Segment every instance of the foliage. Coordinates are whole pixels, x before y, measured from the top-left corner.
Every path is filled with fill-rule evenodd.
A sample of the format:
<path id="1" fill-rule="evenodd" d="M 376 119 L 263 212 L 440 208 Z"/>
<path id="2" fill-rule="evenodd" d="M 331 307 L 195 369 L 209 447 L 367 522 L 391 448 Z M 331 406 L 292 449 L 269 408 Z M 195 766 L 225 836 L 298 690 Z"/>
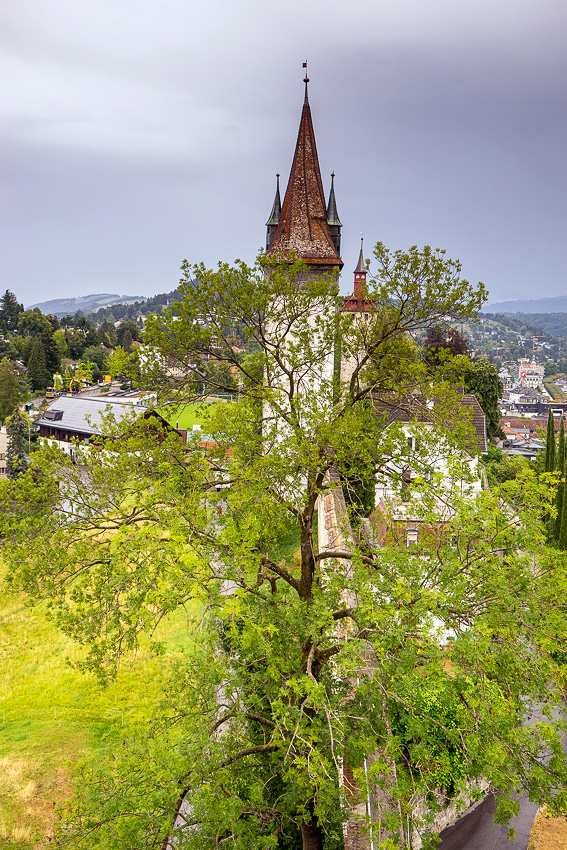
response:
<path id="1" fill-rule="evenodd" d="M 483 358 L 468 363 L 463 372 L 466 393 L 474 394 L 484 411 L 486 418 L 487 439 L 493 439 L 502 435 L 499 424 L 500 416 L 500 402 L 503 392 L 503 386 L 495 366 Z"/>
<path id="2" fill-rule="evenodd" d="M 3 488 L 0 521 L 12 583 L 35 597 L 46 596 L 59 625 L 88 648 L 83 665 L 103 676 L 159 622 L 195 599 L 203 606 L 202 630 L 169 681 L 161 711 L 135 744 L 116 749 L 111 764 L 93 773 L 59 840 L 62 847 L 157 847 L 170 833 L 175 802 L 187 797 L 189 829 L 176 830 L 180 848 L 207 850 L 226 843 L 238 850 L 290 847 L 300 833 L 305 848 L 340 847 L 340 827 L 373 790 L 375 845 L 405 841 L 404 828 L 414 795 L 461 788 L 465 780 L 483 775 L 507 799 L 519 790 L 563 808 L 567 775 L 554 708 L 561 702 L 563 675 L 552 654 L 565 640 L 564 568 L 557 550 L 546 551 L 539 512 L 550 509 L 553 493 L 528 470 L 499 488 L 472 496 L 465 449 L 470 430 L 448 385 L 425 374 L 411 338 L 430 326 L 434 316 L 474 316 L 485 294 L 460 278 L 460 267 L 429 249 L 390 253 L 379 243 L 376 249 L 377 270 L 367 289 L 373 306 L 362 323 L 336 310 L 339 301 L 335 277 L 312 278 L 301 263 L 262 260 L 254 267 L 221 264 L 216 271 L 185 266 L 177 308 L 148 322 L 148 340 L 163 362 L 173 357 L 198 379 L 209 358 L 228 364 L 239 386 L 239 401 L 212 407 L 206 426 L 212 441 L 187 448 L 147 419 L 119 427 L 98 451 L 85 452 L 81 468 L 49 447 L 36 454 L 31 472 Z M 405 468 L 426 470 L 434 453 L 446 463 L 447 475 L 421 475 L 403 506 L 395 498 L 383 511 L 388 532 L 380 545 L 372 535 L 353 537 L 344 511 L 334 537 L 318 539 L 317 505 L 341 503 L 341 482 L 351 470 L 369 470 L 397 491 Z M 416 420 L 410 446 L 405 429 L 389 421 L 388 410 L 402 405 L 417 417 L 429 410 L 426 429 Z M 417 513 L 424 529 L 415 548 L 406 548 L 399 511 Z M 352 370 L 341 382 L 332 366 L 337 332 Z M 194 401 L 195 379 L 171 387 L 165 376 L 162 385 L 180 400 Z M 527 729 L 519 724 L 539 701 L 550 717 Z M 235 320 L 252 359 L 243 358 L 231 332 Z M 279 545 L 292 526 L 300 543 L 298 553 Z M 345 794 L 343 764 L 353 778 Z"/>
<path id="3" fill-rule="evenodd" d="M 466 392 L 475 395 L 485 414 L 487 435 L 489 440 L 503 435 L 499 425 L 500 415 L 500 402 L 503 392 L 503 385 L 495 366 L 483 357 L 471 360 L 468 354 L 468 346 L 463 337 L 452 328 L 446 332 L 436 326 L 428 330 L 425 347 L 425 359 L 429 368 L 442 374 L 452 381 L 461 382 Z"/>
<path id="4" fill-rule="evenodd" d="M 552 535 L 557 542 L 561 536 L 561 528 L 563 509 L 563 502 L 565 494 L 565 479 L 566 449 L 564 423 L 564 419 L 562 415 L 561 419 L 558 445 L 556 469 L 559 474 L 559 479 L 557 484 L 556 501 L 555 499 L 556 509 L 556 516 L 553 524 Z"/>
<path id="5" fill-rule="evenodd" d="M 41 390 L 45 390 L 49 383 L 51 378 L 46 365 L 45 349 L 41 337 L 37 337 L 33 342 L 27 365 L 28 371 L 28 378 L 34 391 Z"/>
<path id="6" fill-rule="evenodd" d="M 7 426 L 7 437 L 8 435 L 6 458 L 6 473 L 9 479 L 14 479 L 21 475 L 26 471 L 28 462 L 26 450 L 28 446 L 29 436 L 29 430 L 27 421 L 17 409 L 11 416 Z"/>
<path id="7" fill-rule="evenodd" d="M 43 314 L 37 306 L 35 309 L 22 311 L 18 319 L 18 333 L 23 336 L 35 337 L 53 334 L 54 328 L 48 317 Z"/>
<path id="8" fill-rule="evenodd" d="M 498 449 L 494 444 L 490 444 L 488 448 L 488 452 L 485 458 L 485 465 L 487 472 L 489 483 L 491 486 L 515 479 L 524 472 L 530 464 L 525 458 L 511 456 Z"/>
<path id="9" fill-rule="evenodd" d="M 428 329 L 425 344 L 425 357 L 427 364 L 431 367 L 438 366 L 444 362 L 448 356 L 453 357 L 459 355 L 469 356 L 469 347 L 467 342 L 461 334 L 454 328 L 442 328 L 438 326 L 434 326 Z"/>
<path id="10" fill-rule="evenodd" d="M 556 468 L 556 442 L 554 418 L 552 409 L 550 407 L 548 414 L 547 430 L 545 444 L 546 448 L 545 457 L 545 472 L 553 472 Z"/>
<path id="11" fill-rule="evenodd" d="M 24 310 L 23 305 L 20 305 L 14 293 L 7 289 L 0 300 L 0 332 L 5 334 L 14 331 L 17 327 L 20 314 Z"/>
<path id="12" fill-rule="evenodd" d="M 136 322 L 131 320 L 126 320 L 121 323 L 116 332 L 117 342 L 124 350 L 128 350 L 128 347 L 125 343 L 125 335 L 129 334 L 130 343 L 134 340 L 138 340 L 140 336 L 139 328 Z"/>
<path id="13" fill-rule="evenodd" d="M 74 378 L 82 384 L 91 384 L 93 380 L 93 365 L 89 362 L 84 360 L 80 360 L 74 373 Z"/>
<path id="14" fill-rule="evenodd" d="M 180 647 L 188 642 L 187 616 L 181 611 L 161 633 L 167 656 L 153 657 L 142 647 L 135 664 L 123 665 L 115 682 L 105 688 L 100 686 L 94 677 L 85 675 L 70 666 L 69 661 L 79 660 L 85 651 L 56 628 L 43 603 L 31 608 L 22 594 L 7 593 L 3 582 L 5 570 L 0 562 L 0 579 L 3 589 L 0 605 L 0 680 L 2 684 L 2 713 L 0 717 L 0 745 L 2 772 L 0 780 L 0 844 L 4 850 L 31 850 L 53 841 L 53 825 L 58 816 L 59 807 L 68 801 L 72 793 L 70 766 L 80 761 L 99 765 L 116 749 L 123 748 L 135 728 L 151 729 L 150 721 L 161 698 L 161 690 L 167 678 L 168 662 L 180 655 Z"/>
<path id="15" fill-rule="evenodd" d="M 21 402 L 22 398 L 21 387 L 17 376 L 12 365 L 8 359 L 5 358 L 0 361 L 0 424 L 3 424 L 6 418 L 11 415 Z"/>

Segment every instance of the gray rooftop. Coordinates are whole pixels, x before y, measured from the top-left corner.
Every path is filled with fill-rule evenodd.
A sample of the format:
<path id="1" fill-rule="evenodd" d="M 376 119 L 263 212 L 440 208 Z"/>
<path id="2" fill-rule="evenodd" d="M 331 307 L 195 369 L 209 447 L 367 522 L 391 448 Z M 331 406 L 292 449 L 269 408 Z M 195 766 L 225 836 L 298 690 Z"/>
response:
<path id="1" fill-rule="evenodd" d="M 110 412 L 117 423 L 134 414 L 140 416 L 147 412 L 147 408 L 141 405 L 108 399 L 103 399 L 74 396 L 61 396 L 53 401 L 39 418 L 35 420 L 36 424 L 84 434 L 94 434 L 103 435 L 108 429 L 103 422 Z"/>

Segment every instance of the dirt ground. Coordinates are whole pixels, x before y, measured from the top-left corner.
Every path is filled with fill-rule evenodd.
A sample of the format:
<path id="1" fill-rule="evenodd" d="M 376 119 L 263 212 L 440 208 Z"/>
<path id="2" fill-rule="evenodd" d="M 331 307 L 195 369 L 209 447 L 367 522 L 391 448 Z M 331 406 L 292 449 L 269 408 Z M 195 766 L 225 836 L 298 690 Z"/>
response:
<path id="1" fill-rule="evenodd" d="M 536 816 L 530 837 L 528 850 L 567 850 L 567 819 L 564 817 L 553 817 L 549 815 L 544 807 L 539 810 Z"/>

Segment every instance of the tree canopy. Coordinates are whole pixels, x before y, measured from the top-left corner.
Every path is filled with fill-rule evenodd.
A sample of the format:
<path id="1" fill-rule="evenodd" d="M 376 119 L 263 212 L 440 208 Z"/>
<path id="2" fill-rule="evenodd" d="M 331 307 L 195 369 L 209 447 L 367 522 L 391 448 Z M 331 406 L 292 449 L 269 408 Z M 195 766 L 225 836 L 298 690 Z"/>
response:
<path id="1" fill-rule="evenodd" d="M 460 265 L 429 249 L 390 252 L 378 242 L 375 272 L 368 286 L 369 311 L 363 317 L 341 312 L 335 276 L 313 278 L 302 263 L 260 259 L 255 266 L 220 264 L 216 270 L 185 265 L 178 304 L 148 322 L 145 340 L 156 349 L 155 370 L 171 360 L 183 366 L 184 380 L 161 379 L 172 407 L 238 385 L 238 401 L 211 406 L 205 422 L 209 440 L 187 444 L 144 418 L 113 431 L 101 451 L 85 452 L 80 467 L 52 448 L 34 453 L 31 471 L 0 489 L 0 527 L 12 583 L 36 597 L 46 597 L 59 624 L 88 648 L 84 666 L 104 676 L 166 616 L 191 605 L 199 612 L 152 727 L 111 754 L 109 764 L 92 768 L 59 837 L 60 847 L 161 847 L 173 831 L 180 848 L 342 848 L 344 826 L 353 824 L 355 807 L 367 807 L 360 823 L 373 834 L 374 846 L 408 846 L 408 815 L 424 837 L 432 826 L 413 812 L 413 801 L 453 795 L 483 777 L 500 793 L 499 817 L 509 817 L 521 790 L 564 811 L 567 773 L 557 718 L 564 680 L 559 651 L 565 641 L 565 573 L 559 552 L 546 548 L 541 509 L 552 510 L 553 491 L 528 468 L 493 490 L 479 492 L 466 461 L 471 428 L 443 376 L 433 381 L 417 351 L 417 337 L 441 315 L 464 320 L 480 308 L 486 292 L 460 278 Z M 356 474 L 393 491 L 377 517 L 351 529 L 360 502 L 345 503 L 342 486 Z M 543 706 L 544 719 L 528 728 L 521 725 L 536 703 Z M 407 544 L 408 520 L 421 525 L 417 543 Z M 340 374 L 333 359 L 338 336 L 346 368 Z M 410 470 L 414 474 L 403 500 L 398 496 Z M 396 409 L 407 413 L 407 426 L 391 416 Z M 211 360 L 228 368 L 206 372 Z"/>
<path id="2" fill-rule="evenodd" d="M 20 383 L 17 375 L 11 362 L 6 357 L 0 361 L 0 424 L 3 424 L 6 418 L 11 415 L 21 402 L 22 394 Z"/>

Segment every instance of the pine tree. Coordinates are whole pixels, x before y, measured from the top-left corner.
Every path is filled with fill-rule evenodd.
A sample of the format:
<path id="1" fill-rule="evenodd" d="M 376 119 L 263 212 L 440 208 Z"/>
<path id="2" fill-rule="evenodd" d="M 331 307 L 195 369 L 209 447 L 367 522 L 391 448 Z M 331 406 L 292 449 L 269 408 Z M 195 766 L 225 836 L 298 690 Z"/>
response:
<path id="1" fill-rule="evenodd" d="M 547 427 L 546 442 L 545 472 L 550 472 L 555 471 L 556 465 L 556 449 L 555 430 L 553 413 L 550 407 L 549 411 Z"/>
<path id="2" fill-rule="evenodd" d="M 15 330 L 17 326 L 19 316 L 24 308 L 18 301 L 14 293 L 7 289 L 4 294 L 0 299 L 0 327 L 3 332 L 9 332 Z"/>
<path id="3" fill-rule="evenodd" d="M 6 456 L 6 473 L 9 478 L 13 479 L 26 470 L 27 466 L 26 446 L 28 438 L 28 424 L 17 409 L 11 417 L 7 427 L 8 442 Z"/>

